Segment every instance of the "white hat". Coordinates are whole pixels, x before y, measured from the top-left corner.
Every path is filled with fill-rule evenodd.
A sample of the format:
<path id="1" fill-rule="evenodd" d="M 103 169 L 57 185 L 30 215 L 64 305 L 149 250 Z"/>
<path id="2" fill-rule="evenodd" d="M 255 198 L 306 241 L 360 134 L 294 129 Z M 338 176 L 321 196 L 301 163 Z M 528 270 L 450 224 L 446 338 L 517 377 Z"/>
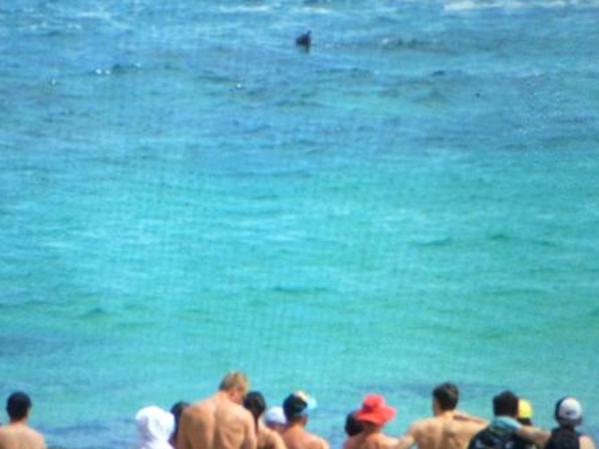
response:
<path id="1" fill-rule="evenodd" d="M 582 420 L 582 409 L 581 405 L 575 398 L 571 397 L 564 397 L 557 402 L 555 412 L 555 416 L 556 420 L 561 421 L 565 421 L 568 423 L 576 425 L 580 424 Z"/>
<path id="2" fill-rule="evenodd" d="M 139 438 L 138 449 L 173 449 L 168 441 L 174 431 L 175 425 L 175 420 L 172 414 L 156 406 L 149 406 L 138 411 L 135 417 L 137 424 Z"/>
<path id="3" fill-rule="evenodd" d="M 283 409 L 281 406 L 275 406 L 270 408 L 265 412 L 264 416 L 264 420 L 267 424 L 280 425 L 286 425 L 287 423 Z"/>

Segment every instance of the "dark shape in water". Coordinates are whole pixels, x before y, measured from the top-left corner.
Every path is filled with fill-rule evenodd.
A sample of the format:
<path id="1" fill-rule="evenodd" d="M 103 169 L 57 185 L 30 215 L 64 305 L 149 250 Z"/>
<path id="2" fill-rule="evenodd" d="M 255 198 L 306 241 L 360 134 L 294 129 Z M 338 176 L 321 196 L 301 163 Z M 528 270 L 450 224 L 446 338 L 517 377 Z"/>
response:
<path id="1" fill-rule="evenodd" d="M 297 46 L 302 47 L 308 52 L 311 46 L 311 31 L 307 31 L 307 32 L 302 34 L 297 37 L 295 41 Z"/>

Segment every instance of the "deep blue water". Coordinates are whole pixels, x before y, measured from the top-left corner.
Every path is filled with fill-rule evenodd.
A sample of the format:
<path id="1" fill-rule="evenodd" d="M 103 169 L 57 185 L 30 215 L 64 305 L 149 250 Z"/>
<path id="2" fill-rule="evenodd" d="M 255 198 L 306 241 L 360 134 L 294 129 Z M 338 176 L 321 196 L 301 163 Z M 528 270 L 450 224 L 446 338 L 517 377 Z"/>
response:
<path id="1" fill-rule="evenodd" d="M 133 447 L 135 436 L 132 415 L 150 402 L 166 407 L 181 399 L 192 401 L 210 393 L 227 369 L 244 369 L 273 404 L 298 387 L 314 394 L 321 404 L 310 426 L 339 445 L 344 417 L 368 391 L 380 391 L 400 412 L 388 431 L 398 435 L 415 419 L 430 414 L 430 389 L 449 378 L 461 385 L 465 410 L 489 417 L 491 396 L 508 387 L 534 402 L 537 423 L 550 427 L 553 403 L 564 394 L 577 395 L 586 410 L 585 430 L 599 438 L 598 370 L 599 310 L 599 3 L 593 1 L 281 1 L 171 2 L 98 0 L 93 2 L 4 0 L 0 10 L 0 397 L 20 388 L 30 392 L 35 404 L 33 424 L 44 431 L 51 446 L 71 449 Z M 307 54 L 294 47 L 295 35 L 311 29 L 314 47 Z"/>

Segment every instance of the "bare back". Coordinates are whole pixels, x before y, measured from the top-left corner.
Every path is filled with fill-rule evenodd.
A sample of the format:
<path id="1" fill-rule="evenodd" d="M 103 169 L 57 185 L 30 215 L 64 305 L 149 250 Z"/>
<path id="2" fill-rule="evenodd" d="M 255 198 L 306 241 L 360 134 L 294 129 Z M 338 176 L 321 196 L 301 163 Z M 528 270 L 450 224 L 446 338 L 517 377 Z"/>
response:
<path id="1" fill-rule="evenodd" d="M 452 416 L 439 416 L 418 421 L 411 426 L 407 433 L 407 438 L 411 437 L 419 449 L 466 449 L 470 440 L 474 435 L 485 427 L 485 424 L 471 421 L 454 419 Z"/>
<path id="2" fill-rule="evenodd" d="M 3 427 L 0 427 L 0 449 L 45 449 L 46 447 L 44 439 L 42 435 L 33 429 L 24 424 L 9 424 Z"/>
<path id="3" fill-rule="evenodd" d="M 179 430 L 177 438 L 177 449 L 256 449 L 256 438 L 253 419 L 250 413 L 239 405 L 227 399 L 220 391 L 212 397 L 188 407 L 184 411 L 181 417 Z"/>
<path id="4" fill-rule="evenodd" d="M 343 449 L 395 449 L 399 440 L 385 435 L 379 432 L 373 434 L 367 435 L 361 433 L 355 436 L 348 438 L 344 444 Z"/>
<path id="5" fill-rule="evenodd" d="M 307 431 L 301 425 L 293 425 L 284 430 L 282 437 L 287 449 L 329 449 L 329 444 L 323 439 Z"/>

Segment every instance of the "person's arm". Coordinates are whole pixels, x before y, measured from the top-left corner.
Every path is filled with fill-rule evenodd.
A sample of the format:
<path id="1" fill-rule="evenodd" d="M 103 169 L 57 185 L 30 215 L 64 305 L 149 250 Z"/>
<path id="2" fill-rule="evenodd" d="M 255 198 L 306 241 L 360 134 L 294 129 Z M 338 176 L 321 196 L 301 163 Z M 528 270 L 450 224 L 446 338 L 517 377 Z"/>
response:
<path id="1" fill-rule="evenodd" d="M 482 418 L 476 416 L 470 415 L 463 411 L 459 410 L 455 410 L 453 415 L 454 419 L 461 421 L 465 421 L 472 422 L 483 425 L 488 425 L 488 421 Z"/>
<path id="2" fill-rule="evenodd" d="M 580 449 L 595 449 L 595 445 L 593 441 L 590 437 L 586 435 L 582 435 L 580 438 Z"/>
<path id="3" fill-rule="evenodd" d="M 531 426 L 523 426 L 515 431 L 517 435 L 533 443 L 540 448 L 544 448 L 551 435 L 549 431 L 539 428 Z"/>
<path id="4" fill-rule="evenodd" d="M 416 432 L 413 424 L 406 432 L 405 434 L 398 438 L 398 441 L 395 449 L 408 449 L 414 446 L 416 442 L 415 437 Z"/>
<path id="5" fill-rule="evenodd" d="M 319 438 L 320 442 L 320 445 L 321 449 L 330 449 L 330 445 L 329 445 L 328 441 L 323 438 Z"/>

